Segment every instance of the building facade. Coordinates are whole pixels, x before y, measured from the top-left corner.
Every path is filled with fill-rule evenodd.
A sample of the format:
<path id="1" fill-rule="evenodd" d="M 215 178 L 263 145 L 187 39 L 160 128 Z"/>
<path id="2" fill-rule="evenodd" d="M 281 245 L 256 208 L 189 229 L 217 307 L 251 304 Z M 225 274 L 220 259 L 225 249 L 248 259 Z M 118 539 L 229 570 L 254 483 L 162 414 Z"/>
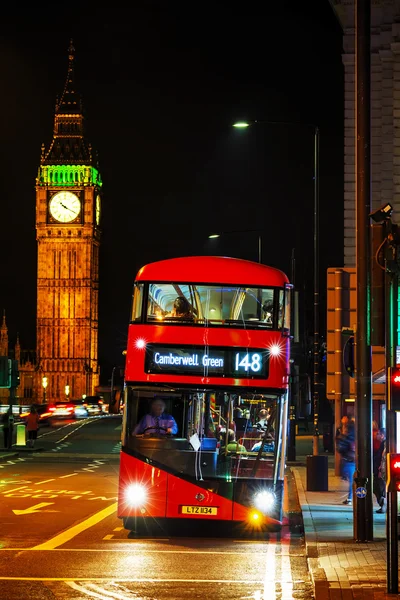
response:
<path id="1" fill-rule="evenodd" d="M 0 328 L 0 356 L 5 356 L 17 361 L 19 373 L 19 385 L 15 392 L 15 403 L 21 406 L 28 405 L 37 400 L 35 393 L 36 367 L 36 358 L 34 350 L 25 350 L 21 349 L 18 333 L 14 348 L 10 348 L 8 332 L 8 328 L 6 322 L 6 315 L 4 310 L 2 321 Z M 0 388 L 0 405 L 5 405 L 9 403 L 10 392 L 8 388 Z"/>
<path id="2" fill-rule="evenodd" d="M 356 222 L 356 0 L 329 0 L 342 26 L 343 32 L 344 102 L 344 265 L 330 268 L 327 275 L 328 321 L 327 342 L 327 398 L 335 400 L 336 426 L 345 411 L 345 404 L 354 401 L 356 390 L 353 379 L 349 379 L 344 358 L 346 340 L 342 333 L 343 328 L 354 329 L 357 322 Z M 371 173 L 372 211 L 389 202 L 393 207 L 393 221 L 400 223 L 400 0 L 371 0 Z M 382 378 L 373 377 L 374 418 L 378 419 L 386 396 Z M 372 367 L 374 374 L 379 374 L 384 364 L 384 346 L 373 346 Z"/>
<path id="3" fill-rule="evenodd" d="M 66 81 L 62 94 L 56 103 L 53 138 L 48 148 L 43 147 L 36 185 L 37 292 L 37 370 L 35 396 L 40 399 L 45 394 L 47 401 L 65 400 L 66 395 L 77 398 L 84 394 L 93 395 L 99 382 L 98 339 L 99 249 L 100 245 L 101 193 L 102 183 L 97 164 L 90 145 L 85 138 L 83 109 L 80 97 L 76 89 L 74 67 L 75 51 L 71 41 L 68 53 L 68 69 Z"/>

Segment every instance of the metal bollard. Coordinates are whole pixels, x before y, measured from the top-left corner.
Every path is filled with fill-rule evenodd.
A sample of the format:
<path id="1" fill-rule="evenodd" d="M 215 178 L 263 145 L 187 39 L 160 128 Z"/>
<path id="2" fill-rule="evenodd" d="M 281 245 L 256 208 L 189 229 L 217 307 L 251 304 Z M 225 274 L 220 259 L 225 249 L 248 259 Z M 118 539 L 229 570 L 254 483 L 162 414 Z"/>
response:
<path id="1" fill-rule="evenodd" d="M 26 446 L 26 426 L 23 424 L 17 424 L 16 429 L 17 427 L 16 436 L 16 445 L 19 446 Z"/>

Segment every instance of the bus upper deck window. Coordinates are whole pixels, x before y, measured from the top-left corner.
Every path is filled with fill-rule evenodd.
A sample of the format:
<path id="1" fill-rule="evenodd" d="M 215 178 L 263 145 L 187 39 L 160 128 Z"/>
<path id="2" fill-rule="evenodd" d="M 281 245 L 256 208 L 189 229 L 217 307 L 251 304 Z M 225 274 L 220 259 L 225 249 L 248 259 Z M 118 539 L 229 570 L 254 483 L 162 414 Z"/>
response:
<path id="1" fill-rule="evenodd" d="M 134 289 L 133 297 L 132 314 L 132 321 L 140 321 L 142 313 L 143 293 L 144 288 L 143 284 L 135 284 Z"/>

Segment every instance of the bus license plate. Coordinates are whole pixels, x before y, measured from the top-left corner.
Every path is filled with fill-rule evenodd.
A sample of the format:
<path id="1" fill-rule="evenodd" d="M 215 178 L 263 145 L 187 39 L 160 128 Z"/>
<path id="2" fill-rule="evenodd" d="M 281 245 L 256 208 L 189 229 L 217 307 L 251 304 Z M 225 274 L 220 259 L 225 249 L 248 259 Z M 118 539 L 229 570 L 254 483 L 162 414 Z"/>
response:
<path id="1" fill-rule="evenodd" d="M 185 514 L 191 514 L 212 515 L 217 515 L 218 511 L 218 507 L 196 506 L 182 506 L 182 513 Z"/>

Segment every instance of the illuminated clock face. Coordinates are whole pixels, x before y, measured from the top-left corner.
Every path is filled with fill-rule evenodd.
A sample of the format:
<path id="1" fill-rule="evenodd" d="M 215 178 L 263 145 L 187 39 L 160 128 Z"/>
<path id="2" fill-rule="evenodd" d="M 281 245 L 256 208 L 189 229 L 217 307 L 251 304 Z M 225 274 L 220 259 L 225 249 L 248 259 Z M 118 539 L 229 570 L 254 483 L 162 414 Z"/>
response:
<path id="1" fill-rule="evenodd" d="M 101 200 L 99 195 L 97 195 L 96 200 L 96 223 L 98 226 L 100 222 L 101 210 Z"/>
<path id="2" fill-rule="evenodd" d="M 67 191 L 62 191 L 55 194 L 51 199 L 49 205 L 49 209 L 51 216 L 59 222 L 66 223 L 73 221 L 78 217 L 81 209 L 81 204 L 79 198 L 74 193 Z"/>

